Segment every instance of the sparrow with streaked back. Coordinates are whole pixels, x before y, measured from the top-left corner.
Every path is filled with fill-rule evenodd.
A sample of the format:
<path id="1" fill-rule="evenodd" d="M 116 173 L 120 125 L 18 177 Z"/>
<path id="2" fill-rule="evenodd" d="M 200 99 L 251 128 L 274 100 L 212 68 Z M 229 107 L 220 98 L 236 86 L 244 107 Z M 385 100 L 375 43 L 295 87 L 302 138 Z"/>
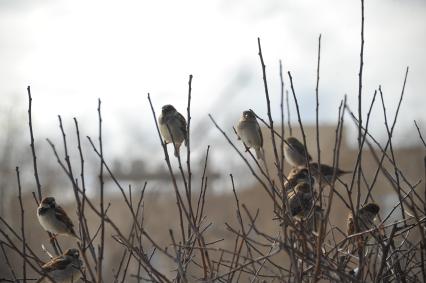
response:
<path id="1" fill-rule="evenodd" d="M 44 229 L 54 234 L 61 234 L 73 237 L 80 241 L 80 239 L 74 231 L 74 226 L 71 220 L 66 213 L 60 206 L 56 204 L 55 198 L 51 197 L 45 197 L 40 203 L 37 211 L 37 215 L 39 222 Z"/>
<path id="2" fill-rule="evenodd" d="M 288 163 L 294 167 L 302 167 L 306 166 L 306 157 L 308 158 L 308 162 L 309 162 L 313 159 L 312 158 L 309 153 L 306 154 L 305 146 L 296 138 L 294 137 L 289 137 L 285 139 L 284 148 L 284 154 L 286 159 Z"/>
<path id="3" fill-rule="evenodd" d="M 80 269 L 83 264 L 79 257 L 79 251 L 76 249 L 67 249 L 63 254 L 52 259 L 41 267 L 43 272 L 54 280 L 54 282 L 60 283 L 70 283 L 77 282 L 81 276 L 80 275 Z M 46 276 L 44 276 L 37 282 L 51 283 L 53 281 Z"/>
<path id="4" fill-rule="evenodd" d="M 260 127 L 258 123 L 255 115 L 253 111 L 248 110 L 243 112 L 241 117 L 236 127 L 236 130 L 239 140 L 241 139 L 245 146 L 247 150 L 254 147 L 256 154 L 257 159 L 264 159 L 263 144 L 263 138 Z"/>
<path id="5" fill-rule="evenodd" d="M 160 132 L 164 140 L 165 144 L 171 143 L 175 145 L 174 156 L 178 157 L 180 153 L 180 147 L 183 142 L 186 147 L 188 143 L 187 130 L 187 124 L 185 119 L 183 115 L 178 112 L 172 105 L 163 105 L 161 113 L 158 119 Z"/>

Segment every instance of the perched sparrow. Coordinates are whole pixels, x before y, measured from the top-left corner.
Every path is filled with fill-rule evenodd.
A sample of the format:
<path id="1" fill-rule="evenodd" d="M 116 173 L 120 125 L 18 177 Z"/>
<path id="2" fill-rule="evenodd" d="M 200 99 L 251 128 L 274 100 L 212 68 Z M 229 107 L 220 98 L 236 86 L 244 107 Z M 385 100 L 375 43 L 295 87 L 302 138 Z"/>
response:
<path id="1" fill-rule="evenodd" d="M 284 151 L 285 157 L 288 163 L 293 166 L 296 167 L 301 167 L 306 166 L 306 153 L 304 145 L 296 138 L 294 137 L 289 137 L 285 140 L 284 147 Z M 312 160 L 312 157 L 307 152 L 308 162 Z"/>
<path id="2" fill-rule="evenodd" d="M 171 105 L 165 105 L 162 107 L 162 111 L 158 119 L 160 132 L 166 144 L 175 142 L 175 149 L 174 154 L 177 158 L 179 155 L 179 150 L 182 143 L 184 142 L 186 147 L 188 142 L 187 137 L 187 124 L 185 118 Z"/>
<path id="3" fill-rule="evenodd" d="M 308 214 L 313 204 L 314 197 L 314 193 L 311 185 L 308 183 L 302 182 L 304 183 L 298 183 L 294 188 L 294 189 L 289 191 L 287 195 L 289 206 L 289 210 L 292 216 L 296 216 L 302 218 Z"/>
<path id="4" fill-rule="evenodd" d="M 237 125 L 236 130 L 239 140 L 241 139 L 247 149 L 254 148 L 256 153 L 256 157 L 259 159 L 264 159 L 263 146 L 263 138 L 260 127 L 258 123 L 255 115 L 253 111 L 249 110 L 248 111 L 244 111 Z"/>
<path id="5" fill-rule="evenodd" d="M 321 177 L 328 183 L 332 183 L 332 180 L 334 168 L 330 166 L 323 164 L 322 163 L 319 167 L 317 162 L 313 162 L 309 164 L 311 173 L 314 177 L 318 179 Z M 344 174 L 350 173 L 350 171 L 345 171 L 338 168 L 336 168 L 335 177 L 339 177 Z"/>
<path id="6" fill-rule="evenodd" d="M 290 171 L 284 184 L 284 190 L 287 191 L 291 190 L 299 183 L 303 182 L 307 183 L 311 183 L 312 187 L 314 184 L 314 178 L 309 176 L 309 173 L 307 168 L 297 168 L 295 167 Z"/>
<path id="7" fill-rule="evenodd" d="M 373 203 L 369 203 L 359 209 L 357 217 L 358 222 L 359 232 L 362 232 L 370 229 L 374 227 L 374 220 L 378 214 L 380 209 L 380 208 L 377 204 Z M 351 235 L 355 233 L 355 225 L 353 216 L 351 212 L 350 212 L 348 216 L 347 224 L 348 235 Z"/>
<path id="8" fill-rule="evenodd" d="M 73 228 L 74 225 L 63 209 L 58 205 L 56 203 L 54 197 L 45 197 L 41 202 L 37 210 L 38 219 L 42 227 L 46 230 L 54 234 L 64 234 L 75 238 L 81 240 L 76 234 Z"/>
<path id="9" fill-rule="evenodd" d="M 43 272 L 54 280 L 54 282 L 61 283 L 68 283 L 77 282 L 80 277 L 80 269 L 82 266 L 82 262 L 79 258 L 79 251 L 76 249 L 68 249 L 61 255 L 52 259 L 41 267 Z M 46 276 L 41 279 L 37 282 L 42 282 L 49 283 L 53 281 Z"/>

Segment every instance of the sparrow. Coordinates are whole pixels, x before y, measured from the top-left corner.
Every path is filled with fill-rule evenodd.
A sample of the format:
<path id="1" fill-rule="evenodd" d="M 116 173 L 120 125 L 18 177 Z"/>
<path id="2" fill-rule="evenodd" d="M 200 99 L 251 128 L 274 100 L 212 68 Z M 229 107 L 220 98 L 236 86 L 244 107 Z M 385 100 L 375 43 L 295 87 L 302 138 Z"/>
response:
<path id="1" fill-rule="evenodd" d="M 311 183 L 311 186 L 315 185 L 314 184 L 314 180 L 313 176 L 309 176 L 309 173 L 307 168 L 299 168 L 295 167 L 291 169 L 284 184 L 284 190 L 287 192 L 291 190 L 299 183 L 303 182 L 307 183 Z"/>
<path id="2" fill-rule="evenodd" d="M 354 218 L 351 212 L 348 214 L 347 223 L 347 232 L 348 236 L 355 234 L 357 232 L 363 232 L 372 228 L 376 226 L 374 224 L 374 220 L 379 212 L 380 208 L 377 204 L 373 203 L 369 203 L 359 209 L 357 216 L 357 222 L 359 230 L 355 232 L 355 223 Z M 348 252 L 352 254 L 356 251 L 360 252 L 364 249 L 365 243 L 368 239 L 368 235 L 364 234 L 363 235 L 359 235 L 349 240 L 348 245 Z"/>
<path id="3" fill-rule="evenodd" d="M 317 180 L 321 177 L 327 182 L 331 184 L 332 182 L 334 168 L 328 165 L 324 164 L 320 164 L 318 167 L 318 163 L 314 162 L 310 163 L 309 164 L 311 173 Z M 336 168 L 335 176 L 336 178 L 348 173 L 352 172 L 350 171 L 345 171 L 339 168 Z"/>
<path id="4" fill-rule="evenodd" d="M 286 159 L 288 163 L 294 167 L 302 167 L 306 166 L 306 153 L 304 145 L 296 138 L 294 137 L 289 137 L 285 139 L 284 148 L 284 154 Z M 307 153 L 308 161 L 308 162 L 312 160 L 312 158 L 309 153 Z"/>
<path id="5" fill-rule="evenodd" d="M 187 124 L 185 119 L 183 115 L 178 112 L 173 106 L 168 104 L 163 106 L 161 113 L 158 119 L 160 132 L 164 140 L 165 144 L 172 143 L 174 142 L 175 146 L 174 154 L 177 158 L 179 156 L 180 148 L 183 141 L 186 147 L 188 143 L 187 130 Z"/>
<path id="6" fill-rule="evenodd" d="M 41 202 L 37 210 L 37 215 L 39 222 L 44 229 L 54 234 L 62 234 L 76 238 L 77 240 L 81 240 L 76 234 L 73 227 L 74 226 L 71 220 L 66 213 L 60 206 L 55 203 L 55 198 L 51 197 L 45 197 Z"/>
<path id="7" fill-rule="evenodd" d="M 41 278 L 38 282 L 42 282 L 49 283 L 53 282 L 62 283 L 68 283 L 77 282 L 80 277 L 80 269 L 82 266 L 82 262 L 79 258 L 79 251 L 76 249 L 68 249 L 61 255 L 53 258 L 41 267 L 42 271 L 47 275 Z M 54 281 L 50 280 L 47 276 L 52 278 Z"/>
<path id="8" fill-rule="evenodd" d="M 374 224 L 374 219 L 375 219 L 379 212 L 380 208 L 376 203 L 369 203 L 359 209 L 357 216 L 357 220 L 358 224 L 359 232 L 362 232 L 371 229 L 376 226 Z M 354 218 L 352 214 L 352 212 L 350 212 L 348 216 L 347 223 L 347 231 L 348 235 L 351 235 L 355 233 L 355 225 Z"/>
<path id="9" fill-rule="evenodd" d="M 256 158 L 264 160 L 263 143 L 263 138 L 260 127 L 258 123 L 255 115 L 253 111 L 248 110 L 243 112 L 241 117 L 236 127 L 237 137 L 238 135 L 238 140 L 242 140 L 247 150 L 254 147 L 256 154 Z"/>
<path id="10" fill-rule="evenodd" d="M 287 195 L 289 206 L 289 210 L 292 216 L 295 217 L 302 218 L 306 216 L 309 212 L 313 204 L 314 198 L 314 193 L 311 184 L 304 182 L 297 184 L 294 189 L 289 191 Z"/>

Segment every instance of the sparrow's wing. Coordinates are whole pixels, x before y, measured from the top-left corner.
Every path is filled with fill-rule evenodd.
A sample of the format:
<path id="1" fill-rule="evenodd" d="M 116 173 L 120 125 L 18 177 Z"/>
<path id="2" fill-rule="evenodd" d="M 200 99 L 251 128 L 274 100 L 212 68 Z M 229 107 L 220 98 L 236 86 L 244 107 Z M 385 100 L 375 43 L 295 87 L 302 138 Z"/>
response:
<path id="1" fill-rule="evenodd" d="M 74 225 L 73 224 L 71 220 L 66 213 L 60 206 L 56 206 L 55 211 L 56 218 L 62 222 L 65 223 L 68 228 L 72 229 Z"/>
<path id="2" fill-rule="evenodd" d="M 68 258 L 61 255 L 55 258 L 54 258 L 45 264 L 41 267 L 44 272 L 48 272 L 56 270 L 62 270 L 66 268 L 71 262 L 71 259 Z"/>
<path id="3" fill-rule="evenodd" d="M 299 141 L 300 140 L 294 139 L 294 143 L 291 144 L 291 146 L 295 148 L 293 149 L 300 153 L 304 154 L 305 153 L 305 149 L 304 145 Z M 311 162 L 312 158 L 308 152 L 307 154 L 309 162 L 310 160 Z"/>
<path id="4" fill-rule="evenodd" d="M 258 123 L 256 122 L 258 130 L 258 133 L 260 137 L 260 147 L 263 147 L 263 136 L 261 130 L 261 129 Z"/>
<path id="5" fill-rule="evenodd" d="M 294 189 L 292 190 L 290 190 L 287 195 L 289 204 L 289 209 L 292 216 L 294 216 L 298 214 L 302 211 L 300 196 L 300 194 Z"/>
<path id="6" fill-rule="evenodd" d="M 182 114 L 178 113 L 177 112 L 177 117 L 180 123 L 180 128 L 184 134 L 185 138 L 185 145 L 187 145 L 187 125 L 186 120 Z"/>
<path id="7" fill-rule="evenodd" d="M 326 176 L 334 174 L 333 173 L 333 168 L 330 166 L 323 164 L 322 163 L 319 167 L 319 171 L 320 171 L 322 175 L 326 175 Z M 337 169 L 336 172 L 337 174 Z"/>
<path id="8" fill-rule="evenodd" d="M 294 216 L 295 216 L 302 212 L 302 206 L 299 202 L 301 201 L 299 200 L 294 200 L 298 202 L 298 203 L 293 205 L 291 208 L 291 215 Z"/>
<path id="9" fill-rule="evenodd" d="M 159 125 L 160 124 L 164 124 L 164 115 L 161 113 L 158 118 Z"/>

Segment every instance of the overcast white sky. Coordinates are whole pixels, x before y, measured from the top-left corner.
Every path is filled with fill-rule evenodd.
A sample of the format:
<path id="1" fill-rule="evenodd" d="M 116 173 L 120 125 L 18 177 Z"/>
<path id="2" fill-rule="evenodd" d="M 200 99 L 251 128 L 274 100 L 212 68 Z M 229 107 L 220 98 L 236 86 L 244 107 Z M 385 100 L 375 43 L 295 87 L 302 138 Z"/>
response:
<path id="1" fill-rule="evenodd" d="M 123 0 L 118 1 L 88 0 L 0 0 L 0 105 L 2 109 L 15 104 L 16 112 L 26 116 L 26 85 L 32 85 L 34 106 L 33 113 L 40 138 L 51 135 L 52 128 L 57 126 L 56 114 L 61 114 L 70 126 L 72 117 L 77 116 L 90 136 L 96 134 L 97 112 L 97 98 L 101 98 L 103 102 L 106 143 L 114 153 L 144 154 L 144 150 L 158 149 L 156 134 L 146 95 L 150 91 L 157 110 L 165 103 L 174 104 L 181 112 L 185 111 L 188 75 L 193 73 L 193 125 L 204 123 L 210 127 L 206 117 L 210 111 L 228 130 L 244 109 L 253 108 L 261 115 L 266 114 L 260 65 L 257 53 L 257 36 L 261 37 L 275 116 L 279 117 L 279 91 L 278 60 L 283 59 L 285 71 L 291 70 L 300 101 L 303 119 L 307 123 L 314 121 L 314 99 L 318 34 L 322 34 L 320 97 L 320 119 L 324 122 L 333 122 L 337 115 L 337 107 L 345 92 L 352 107 L 356 108 L 360 39 L 360 1 L 275 0 L 161 1 Z M 402 135 L 412 128 L 414 119 L 426 122 L 425 108 L 426 98 L 426 2 L 418 0 L 366 0 L 365 63 L 365 102 L 381 83 L 391 118 L 401 89 L 405 66 L 410 66 L 405 98 L 400 117 L 397 135 Z M 384 133 L 382 115 L 378 108 L 372 125 L 378 136 Z M 21 127 L 27 127 L 23 118 Z"/>

